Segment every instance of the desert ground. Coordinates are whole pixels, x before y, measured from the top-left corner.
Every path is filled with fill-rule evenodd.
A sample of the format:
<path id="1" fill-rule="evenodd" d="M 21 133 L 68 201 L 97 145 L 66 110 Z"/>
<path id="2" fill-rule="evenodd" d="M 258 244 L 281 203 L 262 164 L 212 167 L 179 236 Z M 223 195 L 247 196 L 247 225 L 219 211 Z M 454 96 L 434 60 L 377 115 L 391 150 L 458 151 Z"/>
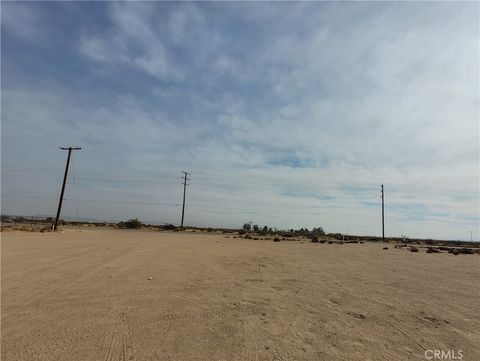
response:
<path id="1" fill-rule="evenodd" d="M 352 244 L 317 244 L 305 242 L 238 239 L 224 234 L 95 229 L 65 229 L 59 233 L 8 232 L 2 233 L 1 298 L 2 341 L 1 352 L 3 361 L 40 360 L 90 361 L 129 360 L 143 361 L 176 360 L 232 361 L 237 360 L 426 360 L 426 350 L 461 350 L 465 361 L 480 361 L 480 255 L 464 255 L 415 253 L 378 243 Z"/>

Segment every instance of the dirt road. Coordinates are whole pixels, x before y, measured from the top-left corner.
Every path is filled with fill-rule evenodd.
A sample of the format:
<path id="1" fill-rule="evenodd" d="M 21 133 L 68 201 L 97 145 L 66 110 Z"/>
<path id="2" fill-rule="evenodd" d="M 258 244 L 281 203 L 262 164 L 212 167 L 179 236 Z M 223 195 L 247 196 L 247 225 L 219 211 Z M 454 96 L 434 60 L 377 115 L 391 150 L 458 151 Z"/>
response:
<path id="1" fill-rule="evenodd" d="M 346 244 L 342 245 L 236 239 L 214 234 L 107 230 L 69 230 L 58 233 L 7 232 L 2 235 L 2 361 L 41 360 L 89 361 L 132 360 L 140 361 L 177 360 L 233 361 L 238 360 L 426 360 L 426 350 L 461 350 L 465 361 L 480 361 L 480 310 L 479 301 L 480 257 L 476 255 L 426 254 L 394 249 L 382 250 L 383 244 Z"/>

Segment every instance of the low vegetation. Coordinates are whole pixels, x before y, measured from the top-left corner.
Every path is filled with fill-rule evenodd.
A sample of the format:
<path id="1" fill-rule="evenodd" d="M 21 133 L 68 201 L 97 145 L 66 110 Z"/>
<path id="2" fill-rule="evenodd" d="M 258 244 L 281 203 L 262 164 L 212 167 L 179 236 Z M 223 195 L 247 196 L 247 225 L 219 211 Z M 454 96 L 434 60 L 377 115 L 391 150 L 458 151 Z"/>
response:
<path id="1" fill-rule="evenodd" d="M 139 218 L 132 218 L 134 219 L 130 219 L 124 222 L 123 221 L 118 224 L 118 225 L 120 228 L 133 229 L 139 229 L 141 228 L 143 224 L 137 219 Z"/>

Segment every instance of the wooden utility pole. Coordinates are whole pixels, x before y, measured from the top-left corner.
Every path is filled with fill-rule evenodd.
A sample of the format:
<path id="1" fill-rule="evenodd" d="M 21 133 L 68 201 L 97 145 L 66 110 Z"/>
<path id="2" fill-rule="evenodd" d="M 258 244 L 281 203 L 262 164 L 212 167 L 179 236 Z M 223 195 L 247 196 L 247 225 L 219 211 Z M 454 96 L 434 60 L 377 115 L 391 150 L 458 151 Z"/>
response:
<path id="1" fill-rule="evenodd" d="M 81 150 L 81 148 L 79 147 L 73 147 L 69 146 L 71 147 L 61 147 L 58 149 L 64 150 L 68 150 L 68 153 L 66 166 L 63 181 L 60 197 L 56 217 L 52 226 L 52 230 L 56 231 L 58 228 L 58 224 L 60 219 L 61 211 L 66 184 L 69 167 L 71 155 L 72 150 Z"/>
<path id="2" fill-rule="evenodd" d="M 384 224 L 384 186 L 382 183 L 381 187 L 381 191 L 382 205 L 382 240 L 384 243 L 385 239 Z"/>
<path id="3" fill-rule="evenodd" d="M 184 171 L 181 172 L 185 175 L 182 176 L 184 188 L 183 195 L 182 215 L 181 222 L 181 229 L 183 229 L 184 220 L 185 202 L 186 190 L 186 186 L 190 184 L 187 184 L 188 179 L 189 180 L 190 180 L 187 176 L 191 174 Z"/>

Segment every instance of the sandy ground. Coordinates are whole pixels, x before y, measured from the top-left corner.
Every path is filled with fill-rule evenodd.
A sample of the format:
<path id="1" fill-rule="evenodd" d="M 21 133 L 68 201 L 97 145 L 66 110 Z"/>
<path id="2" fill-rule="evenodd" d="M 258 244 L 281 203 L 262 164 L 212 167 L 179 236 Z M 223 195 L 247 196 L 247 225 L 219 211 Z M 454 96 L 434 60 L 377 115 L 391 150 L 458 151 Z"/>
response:
<path id="1" fill-rule="evenodd" d="M 227 360 L 426 360 L 425 350 L 461 350 L 465 361 L 480 361 L 480 309 L 479 302 L 480 256 L 415 253 L 396 249 L 382 250 L 383 244 L 351 244 L 337 245 L 238 239 L 213 234 L 107 230 L 70 230 L 57 234 L 45 233 L 8 232 L 2 234 L 2 360 L 60 360 L 71 361 L 146 360 Z"/>

